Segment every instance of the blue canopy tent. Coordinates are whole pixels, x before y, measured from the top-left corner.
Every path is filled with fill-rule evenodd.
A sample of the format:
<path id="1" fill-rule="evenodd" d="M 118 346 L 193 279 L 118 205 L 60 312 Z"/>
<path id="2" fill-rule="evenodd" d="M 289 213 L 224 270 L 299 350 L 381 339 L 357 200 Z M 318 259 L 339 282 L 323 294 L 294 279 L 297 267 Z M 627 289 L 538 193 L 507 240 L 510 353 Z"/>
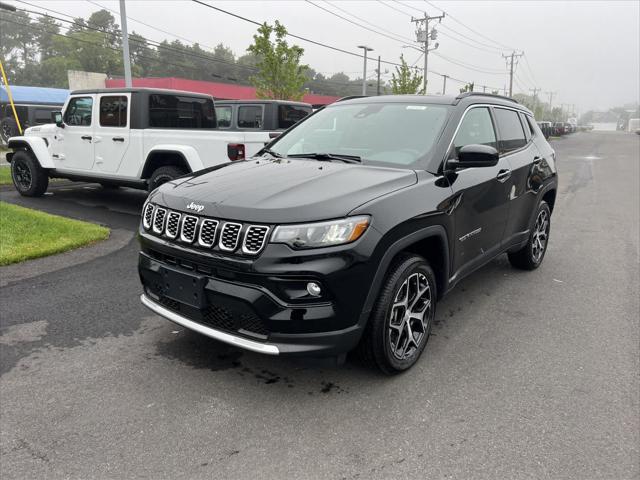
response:
<path id="1" fill-rule="evenodd" d="M 65 89 L 37 87 L 23 86 L 10 86 L 14 104 L 50 105 L 63 105 L 69 94 L 69 90 Z M 0 86 L 0 103 L 9 103 L 8 94 L 4 86 Z"/>

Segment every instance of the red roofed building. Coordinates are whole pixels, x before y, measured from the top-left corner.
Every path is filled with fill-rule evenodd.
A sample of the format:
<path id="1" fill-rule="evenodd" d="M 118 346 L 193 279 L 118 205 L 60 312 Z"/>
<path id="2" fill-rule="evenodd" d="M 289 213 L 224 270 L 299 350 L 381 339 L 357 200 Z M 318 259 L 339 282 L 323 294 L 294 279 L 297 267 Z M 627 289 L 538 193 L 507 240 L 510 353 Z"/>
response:
<path id="1" fill-rule="evenodd" d="M 156 78 L 133 78 L 133 87 L 160 88 L 186 91 L 209 94 L 216 99 L 235 100 L 251 100 L 256 99 L 256 91 L 255 87 L 239 85 L 186 79 L 171 77 L 160 77 Z M 309 94 L 304 94 L 302 101 L 317 106 L 327 105 L 334 102 L 341 97 L 323 95 Z M 106 88 L 120 88 L 125 86 L 124 79 L 107 79 L 105 83 Z"/>

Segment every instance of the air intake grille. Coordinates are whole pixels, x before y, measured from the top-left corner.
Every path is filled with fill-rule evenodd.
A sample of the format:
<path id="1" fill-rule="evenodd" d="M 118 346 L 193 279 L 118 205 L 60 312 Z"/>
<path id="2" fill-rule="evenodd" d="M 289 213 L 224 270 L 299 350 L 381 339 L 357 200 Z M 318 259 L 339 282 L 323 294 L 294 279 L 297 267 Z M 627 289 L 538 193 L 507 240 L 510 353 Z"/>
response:
<path id="1" fill-rule="evenodd" d="M 219 245 L 222 250 L 229 251 L 234 251 L 238 246 L 239 236 L 242 225 L 237 223 L 225 223 L 223 227 Z"/>
<path id="2" fill-rule="evenodd" d="M 206 247 L 212 247 L 215 242 L 216 228 L 217 230 L 218 222 L 217 220 L 204 219 L 201 224 L 199 236 L 199 245 Z"/>
<path id="3" fill-rule="evenodd" d="M 168 238 L 174 239 L 177 237 L 179 229 L 180 219 L 181 215 L 176 212 L 169 212 L 167 219 L 166 234 Z"/>
<path id="4" fill-rule="evenodd" d="M 148 230 L 151 226 L 153 218 L 154 207 L 152 204 L 148 203 L 145 207 L 143 214 L 143 224 L 144 228 Z"/>
<path id="5" fill-rule="evenodd" d="M 248 227 L 246 232 L 242 249 L 244 253 L 255 254 L 259 252 L 263 248 L 269 231 L 269 227 L 263 226 L 257 226 L 253 225 Z"/>
<path id="6" fill-rule="evenodd" d="M 192 243 L 195 238 L 196 231 L 196 227 L 198 222 L 198 218 L 193 216 L 185 216 L 182 225 L 181 236 L 180 238 L 183 242 Z"/>
<path id="7" fill-rule="evenodd" d="M 143 228 L 171 240 L 176 240 L 188 244 L 192 244 L 198 248 L 250 256 L 256 256 L 263 250 L 268 242 L 272 227 L 264 225 L 252 225 L 235 222 L 197 216 L 172 210 L 150 203 L 146 203 L 142 211 L 142 222 Z"/>
<path id="8" fill-rule="evenodd" d="M 153 225 L 153 231 L 159 234 L 163 232 L 164 228 L 164 222 L 167 211 L 166 209 L 159 207 L 155 211 Z"/>

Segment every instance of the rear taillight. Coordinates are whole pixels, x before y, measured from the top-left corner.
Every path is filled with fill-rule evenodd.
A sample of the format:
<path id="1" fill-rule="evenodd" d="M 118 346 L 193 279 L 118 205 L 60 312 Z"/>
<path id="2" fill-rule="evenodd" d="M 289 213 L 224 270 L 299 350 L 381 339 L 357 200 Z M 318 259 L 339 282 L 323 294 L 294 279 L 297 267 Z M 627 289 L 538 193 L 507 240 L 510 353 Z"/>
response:
<path id="1" fill-rule="evenodd" d="M 228 158 L 232 161 L 241 160 L 245 160 L 245 145 L 243 144 L 231 143 L 233 144 L 228 144 L 227 148 Z"/>

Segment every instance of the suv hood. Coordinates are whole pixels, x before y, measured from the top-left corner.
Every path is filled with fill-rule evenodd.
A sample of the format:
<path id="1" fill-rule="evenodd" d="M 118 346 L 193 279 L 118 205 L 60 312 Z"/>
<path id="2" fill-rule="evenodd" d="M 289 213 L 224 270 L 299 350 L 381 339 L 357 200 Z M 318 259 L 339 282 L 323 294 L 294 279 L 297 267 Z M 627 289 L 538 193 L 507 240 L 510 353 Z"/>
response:
<path id="1" fill-rule="evenodd" d="M 150 195 L 150 200 L 179 211 L 189 211 L 186 207 L 192 202 L 203 207 L 198 213 L 204 216 L 258 223 L 295 223 L 344 217 L 355 208 L 375 198 L 415 184 L 418 178 L 413 170 L 387 168 L 302 159 L 252 159 L 248 161 L 229 163 L 163 184 Z"/>

